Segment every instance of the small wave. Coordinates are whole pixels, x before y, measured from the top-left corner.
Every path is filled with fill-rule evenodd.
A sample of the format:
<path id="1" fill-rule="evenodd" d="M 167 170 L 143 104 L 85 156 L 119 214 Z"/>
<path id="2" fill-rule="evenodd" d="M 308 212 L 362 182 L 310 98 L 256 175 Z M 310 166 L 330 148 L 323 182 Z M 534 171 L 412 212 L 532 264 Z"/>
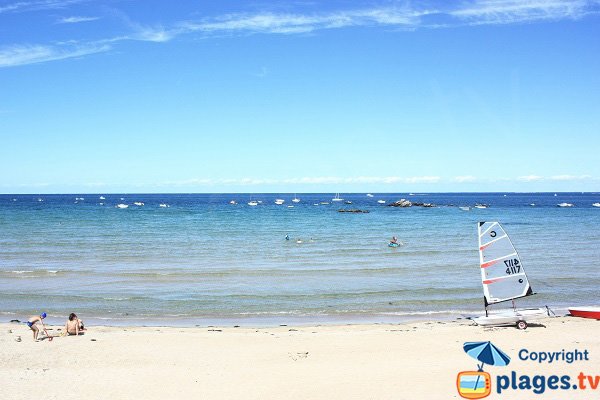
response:
<path id="1" fill-rule="evenodd" d="M 15 274 L 25 274 L 34 273 L 34 271 L 32 270 L 12 270 L 14 271 L 9 271 Z"/>

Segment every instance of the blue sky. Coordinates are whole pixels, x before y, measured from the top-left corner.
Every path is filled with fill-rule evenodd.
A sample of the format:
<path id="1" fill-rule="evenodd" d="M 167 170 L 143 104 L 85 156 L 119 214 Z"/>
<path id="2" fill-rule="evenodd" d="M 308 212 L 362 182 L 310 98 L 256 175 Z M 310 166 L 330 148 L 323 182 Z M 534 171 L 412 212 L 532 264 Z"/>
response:
<path id="1" fill-rule="evenodd" d="M 147 1 L 0 0 L 0 193 L 219 192 L 379 192 L 440 191 L 600 191 L 600 0 L 342 1 Z"/>

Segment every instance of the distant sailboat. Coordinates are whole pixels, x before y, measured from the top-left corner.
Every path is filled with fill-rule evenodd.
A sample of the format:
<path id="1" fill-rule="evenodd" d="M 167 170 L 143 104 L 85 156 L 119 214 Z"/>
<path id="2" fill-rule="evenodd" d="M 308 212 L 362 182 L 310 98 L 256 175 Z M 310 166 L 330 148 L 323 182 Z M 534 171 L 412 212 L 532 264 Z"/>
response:
<path id="1" fill-rule="evenodd" d="M 275 204 L 280 205 L 284 204 L 285 200 L 283 199 L 276 199 L 275 202 Z"/>
<path id="2" fill-rule="evenodd" d="M 339 193 L 336 193 L 335 197 L 330 201 L 339 202 L 345 200 L 341 198 L 340 197 Z"/>
<path id="3" fill-rule="evenodd" d="M 374 195 L 370 193 L 366 194 L 367 197 L 374 197 Z"/>
<path id="4" fill-rule="evenodd" d="M 479 222 L 478 226 L 480 265 L 481 276 L 484 294 L 485 316 L 475 318 L 473 321 L 482 326 L 516 325 L 519 329 L 526 329 L 528 320 L 537 319 L 547 316 L 547 310 L 543 308 L 518 310 L 514 306 L 514 300 L 534 294 L 524 270 L 519 256 L 506 232 L 498 222 Z M 488 306 L 503 302 L 513 300 L 513 310 L 506 311 L 492 314 L 488 314 Z"/>
<path id="5" fill-rule="evenodd" d="M 292 202 L 297 203 L 299 203 L 301 201 L 298 197 L 297 199 L 297 196 L 295 192 L 294 197 L 292 200 Z"/>
<path id="6" fill-rule="evenodd" d="M 387 202 L 384 200 L 378 200 L 377 203 L 381 204 L 385 204 Z"/>

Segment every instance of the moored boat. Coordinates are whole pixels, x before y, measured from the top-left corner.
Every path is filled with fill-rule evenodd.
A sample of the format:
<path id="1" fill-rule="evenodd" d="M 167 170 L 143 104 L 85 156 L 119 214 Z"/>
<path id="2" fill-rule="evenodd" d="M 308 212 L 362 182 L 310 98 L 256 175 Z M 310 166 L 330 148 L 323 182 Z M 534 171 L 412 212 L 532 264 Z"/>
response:
<path id="1" fill-rule="evenodd" d="M 573 207 L 573 204 L 571 203 L 564 202 L 562 203 L 557 204 L 558 207 Z"/>
<path id="2" fill-rule="evenodd" d="M 577 317 L 595 319 L 600 320 L 600 306 L 589 306 L 587 307 L 575 307 L 569 308 L 569 313 L 573 316 Z"/>

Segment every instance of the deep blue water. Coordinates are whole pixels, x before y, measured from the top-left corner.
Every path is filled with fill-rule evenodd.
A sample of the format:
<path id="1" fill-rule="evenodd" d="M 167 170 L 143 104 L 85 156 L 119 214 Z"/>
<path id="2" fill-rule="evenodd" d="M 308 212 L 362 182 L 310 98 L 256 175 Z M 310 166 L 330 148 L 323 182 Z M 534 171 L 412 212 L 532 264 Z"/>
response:
<path id="1" fill-rule="evenodd" d="M 521 257 L 536 296 L 519 301 L 524 306 L 548 305 L 557 309 L 572 305 L 599 304 L 600 264 L 600 209 L 591 205 L 600 201 L 600 193 L 527 193 L 372 194 L 340 194 L 352 205 L 331 202 L 333 194 L 298 194 L 301 203 L 292 203 L 293 194 L 108 194 L 99 194 L 45 195 L 0 195 L 0 319 L 20 318 L 43 311 L 58 319 L 72 311 L 93 320 L 104 319 L 109 323 L 146 322 L 267 321 L 389 321 L 420 317 L 432 318 L 482 312 L 482 295 L 477 248 L 477 221 L 499 220 L 505 227 Z M 376 202 L 403 199 L 437 204 L 436 208 L 391 208 Z M 363 214 L 338 213 L 339 208 L 356 208 L 370 211 Z M 489 208 L 464 211 L 457 206 L 471 206 L 477 203 L 489 204 Z M 393 234 L 405 244 L 395 249 L 386 245 Z M 249 200 L 263 201 L 255 208 L 246 204 Z M 575 205 L 566 209 L 556 205 L 563 202 Z M 286 200 L 283 205 L 273 204 L 276 197 Z M 130 205 L 127 209 L 115 208 L 118 203 Z"/>

